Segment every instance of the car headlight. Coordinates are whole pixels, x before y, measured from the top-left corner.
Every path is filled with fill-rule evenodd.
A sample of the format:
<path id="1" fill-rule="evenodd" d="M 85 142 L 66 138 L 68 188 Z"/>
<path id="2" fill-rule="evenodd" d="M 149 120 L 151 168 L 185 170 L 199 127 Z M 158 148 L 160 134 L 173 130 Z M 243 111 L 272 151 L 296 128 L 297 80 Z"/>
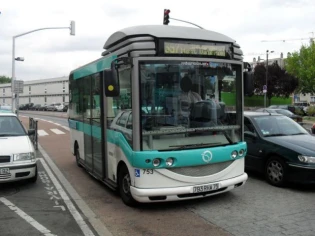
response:
<path id="1" fill-rule="evenodd" d="M 298 158 L 301 162 L 306 163 L 315 163 L 315 157 L 309 156 L 299 155 Z"/>
<path id="2" fill-rule="evenodd" d="M 31 152 L 27 153 L 22 153 L 14 154 L 13 156 L 13 160 L 16 161 L 25 161 L 29 160 L 34 161 L 35 159 L 35 154 L 34 152 Z"/>

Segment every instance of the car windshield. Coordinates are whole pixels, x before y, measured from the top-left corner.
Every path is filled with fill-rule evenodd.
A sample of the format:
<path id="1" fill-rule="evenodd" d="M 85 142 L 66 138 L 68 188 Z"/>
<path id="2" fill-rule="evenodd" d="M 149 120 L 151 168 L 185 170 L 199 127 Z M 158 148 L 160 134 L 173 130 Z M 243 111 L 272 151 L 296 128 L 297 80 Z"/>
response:
<path id="1" fill-rule="evenodd" d="M 26 135 L 25 129 L 23 127 L 19 121 L 17 117 L 13 116 L 0 116 L 0 137 L 11 136 L 21 136 Z"/>
<path id="2" fill-rule="evenodd" d="M 308 134 L 308 133 L 303 127 L 286 116 L 256 116 L 258 117 L 254 117 L 254 120 L 257 125 L 259 130 L 265 137 L 272 136 L 282 136 L 304 134 Z"/>
<path id="3" fill-rule="evenodd" d="M 143 62 L 140 65 L 140 74 L 141 86 L 140 90 L 141 108 L 142 140 L 144 150 L 170 150 L 188 148 L 195 148 L 203 146 L 220 146 L 240 141 L 240 137 L 239 133 L 241 125 L 234 120 L 227 120 L 227 111 L 236 111 L 236 81 L 242 78 L 237 78 L 236 66 L 225 63 L 199 62 L 163 61 Z"/>

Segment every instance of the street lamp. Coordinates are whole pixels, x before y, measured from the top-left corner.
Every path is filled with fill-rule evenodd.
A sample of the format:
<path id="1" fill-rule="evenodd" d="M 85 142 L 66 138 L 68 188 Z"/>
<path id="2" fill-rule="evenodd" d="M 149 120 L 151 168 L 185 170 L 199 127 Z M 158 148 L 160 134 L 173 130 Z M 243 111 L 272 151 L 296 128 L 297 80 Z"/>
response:
<path id="1" fill-rule="evenodd" d="M 17 103 L 15 105 L 16 109 L 16 113 L 18 116 L 19 106 L 19 91 L 17 91 L 16 95 L 16 99 L 17 98 L 15 102 Z M 18 57 L 14 59 L 16 60 L 14 61 L 24 61 L 24 57 Z M 13 83 L 13 88 L 17 88 L 16 87 Z M 13 103 L 12 106 L 13 111 L 14 113 Z M 13 94 L 13 89 L 12 91 L 12 96 Z"/>
<path id="2" fill-rule="evenodd" d="M 12 77 L 11 82 L 12 100 L 12 112 L 14 112 L 14 96 L 15 98 L 14 91 L 15 72 L 15 60 L 19 61 L 23 61 L 25 59 L 20 57 L 16 58 L 15 57 L 15 39 L 18 37 L 24 36 L 24 35 L 32 33 L 38 31 L 50 29 L 70 29 L 70 35 L 75 35 L 75 21 L 71 21 L 69 27 L 53 27 L 41 28 L 30 31 L 14 36 L 13 37 L 12 56 Z"/>
<path id="3" fill-rule="evenodd" d="M 268 57 L 269 53 L 270 53 L 270 54 L 274 52 L 275 51 L 271 51 L 269 52 L 269 50 L 266 50 L 266 83 L 263 89 L 265 93 L 264 100 L 264 106 L 266 109 L 267 99 L 267 94 L 268 78 Z"/>

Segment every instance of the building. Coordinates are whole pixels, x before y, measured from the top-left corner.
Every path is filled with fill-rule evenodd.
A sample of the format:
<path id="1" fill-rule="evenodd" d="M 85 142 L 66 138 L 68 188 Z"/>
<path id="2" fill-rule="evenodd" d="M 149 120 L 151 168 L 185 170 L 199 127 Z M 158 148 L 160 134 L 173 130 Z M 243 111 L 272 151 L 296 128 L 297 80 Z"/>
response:
<path id="1" fill-rule="evenodd" d="M 42 79 L 40 80 L 24 81 L 23 93 L 19 93 L 19 105 L 24 104 L 31 103 L 43 105 L 47 105 L 55 103 L 69 103 L 69 82 L 68 77 L 60 77 L 58 78 Z M 12 97 L 11 84 L 0 84 L 0 104 L 5 105 L 11 105 L 12 101 Z"/>

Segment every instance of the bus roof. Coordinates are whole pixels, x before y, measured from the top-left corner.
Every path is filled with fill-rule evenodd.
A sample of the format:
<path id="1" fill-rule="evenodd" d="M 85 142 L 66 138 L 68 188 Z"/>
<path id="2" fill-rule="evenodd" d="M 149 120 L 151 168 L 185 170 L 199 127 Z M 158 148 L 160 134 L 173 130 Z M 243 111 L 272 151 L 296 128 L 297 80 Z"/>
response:
<path id="1" fill-rule="evenodd" d="M 227 42 L 235 44 L 236 41 L 231 38 L 227 36 L 213 31 L 209 31 L 209 30 L 190 27 L 177 26 L 155 25 L 143 25 L 139 26 L 129 27 L 116 32 L 109 37 L 105 44 L 103 48 L 108 49 L 118 43 L 122 41 L 126 38 L 141 36 L 152 36 L 158 38 L 166 38 L 200 40 L 210 41 Z"/>

